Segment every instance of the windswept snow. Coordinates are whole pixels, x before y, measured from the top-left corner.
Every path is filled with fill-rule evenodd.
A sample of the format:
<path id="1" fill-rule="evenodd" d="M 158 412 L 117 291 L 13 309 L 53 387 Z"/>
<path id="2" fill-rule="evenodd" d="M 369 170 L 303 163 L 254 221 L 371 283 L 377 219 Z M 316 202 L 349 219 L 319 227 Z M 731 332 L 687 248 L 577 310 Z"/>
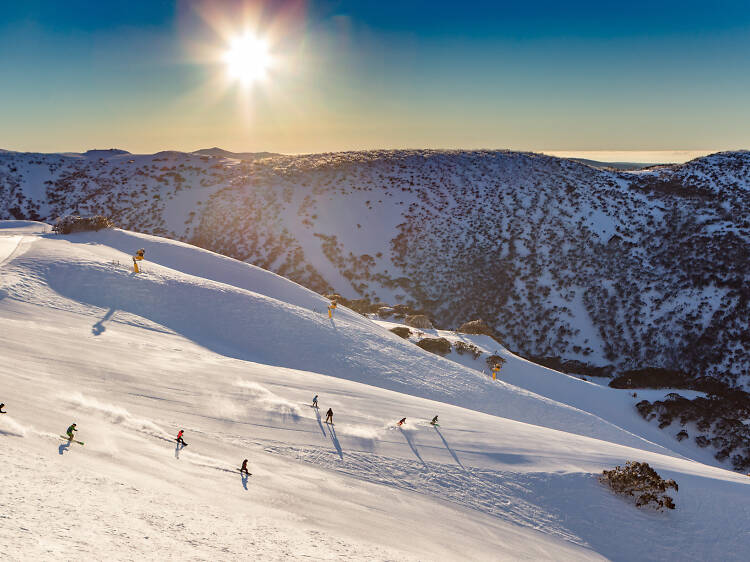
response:
<path id="1" fill-rule="evenodd" d="M 173 241 L 121 231 L 55 236 L 26 223 L 0 229 L 0 347 L 0 398 L 9 413 L 0 416 L 0 487 L 3 503 L 0 543 L 10 559 L 230 559 L 451 560 L 743 560 L 750 545 L 745 523 L 750 515 L 748 477 L 685 458 L 691 454 L 659 441 L 632 415 L 632 403 L 619 394 L 528 363 L 508 353 L 501 381 L 493 382 L 475 368 L 434 356 L 341 306 L 329 321 L 322 297 L 267 271 Z M 596 474 L 632 459 L 646 461 L 680 485 L 674 513 L 639 510 L 598 483 Z M 131 274 L 130 255 L 141 246 L 146 249 L 145 275 Z M 58 438 L 72 421 L 84 446 Z M 252 477 L 242 477 L 236 468 L 248 457 Z M 177 447 L 173 437 L 184 428 L 187 448 Z M 323 422 L 328 407 L 333 408 L 335 427 Z M 320 395 L 320 411 L 309 405 L 314 394 Z M 437 413 L 441 417 L 438 429 L 427 422 Z M 394 423 L 406 415 L 407 423 L 399 429 Z"/>

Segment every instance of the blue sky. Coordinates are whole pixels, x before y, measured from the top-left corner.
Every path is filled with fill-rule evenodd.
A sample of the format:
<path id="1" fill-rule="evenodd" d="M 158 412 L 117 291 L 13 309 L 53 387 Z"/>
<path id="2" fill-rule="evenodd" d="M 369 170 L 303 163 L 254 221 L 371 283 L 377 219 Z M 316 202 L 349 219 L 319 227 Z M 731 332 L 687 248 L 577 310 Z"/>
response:
<path id="1" fill-rule="evenodd" d="M 747 2 L 500 2 L 297 2 L 190 1 L 57 2 L 28 0 L 4 3 L 0 12 L 0 147 L 14 150 L 67 151 L 116 146 L 138 153 L 166 149 L 190 150 L 216 145 L 233 150 L 304 152 L 374 148 L 420 147 L 582 151 L 720 150 L 750 147 L 750 13 Z M 265 79 L 250 86 L 228 82 L 220 57 L 233 37 L 249 29 L 268 40 L 273 59 Z"/>

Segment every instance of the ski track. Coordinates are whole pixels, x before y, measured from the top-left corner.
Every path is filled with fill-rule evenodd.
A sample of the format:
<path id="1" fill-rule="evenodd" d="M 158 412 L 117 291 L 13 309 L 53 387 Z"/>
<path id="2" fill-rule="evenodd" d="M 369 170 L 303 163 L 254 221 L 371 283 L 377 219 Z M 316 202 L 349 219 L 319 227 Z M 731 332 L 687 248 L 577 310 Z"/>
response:
<path id="1" fill-rule="evenodd" d="M 195 503 L 192 497 L 183 497 L 179 494 L 160 493 L 121 482 L 106 476 L 96 476 L 82 472 L 69 473 L 64 477 L 46 466 L 50 460 L 37 455 L 28 460 L 28 451 L 16 450 L 5 456 L 0 481 L 3 497 L 3 508 L 0 514 L 0 544 L 5 545 L 3 554 L 11 560 L 80 560 L 84 559 L 135 560 L 258 560 L 283 561 L 292 559 L 345 560 L 417 560 L 399 553 L 397 558 L 386 549 L 350 542 L 313 529 L 295 531 L 290 527 L 278 528 L 268 517 L 260 516 L 227 518 L 225 511 L 205 502 Z M 31 490 L 12 483 L 34 480 L 39 486 Z M 116 490 L 116 494 L 101 494 L 102 488 Z M 7 545 L 14 545 L 15 551 L 7 551 Z"/>
<path id="2" fill-rule="evenodd" d="M 435 497 L 497 517 L 505 521 L 543 532 L 578 545 L 588 547 L 587 543 L 561 525 L 560 518 L 523 499 L 519 495 L 532 495 L 532 486 L 527 487 L 518 483 L 518 479 L 500 471 L 430 462 L 413 461 L 361 452 L 348 452 L 342 457 L 328 449 L 279 445 L 266 445 L 263 451 L 289 457 L 362 480 Z M 547 475 L 527 475 L 530 483 L 537 479 L 544 479 Z"/>

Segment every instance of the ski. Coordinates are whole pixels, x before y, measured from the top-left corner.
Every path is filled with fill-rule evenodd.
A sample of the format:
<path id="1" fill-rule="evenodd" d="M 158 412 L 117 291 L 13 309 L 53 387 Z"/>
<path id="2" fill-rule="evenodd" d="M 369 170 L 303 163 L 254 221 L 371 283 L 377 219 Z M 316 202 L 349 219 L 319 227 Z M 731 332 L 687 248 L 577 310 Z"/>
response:
<path id="1" fill-rule="evenodd" d="M 64 440 L 67 441 L 77 443 L 81 445 L 84 445 L 84 443 L 80 441 L 73 439 L 68 438 L 67 436 L 61 436 L 63 435 L 59 436 Z"/>

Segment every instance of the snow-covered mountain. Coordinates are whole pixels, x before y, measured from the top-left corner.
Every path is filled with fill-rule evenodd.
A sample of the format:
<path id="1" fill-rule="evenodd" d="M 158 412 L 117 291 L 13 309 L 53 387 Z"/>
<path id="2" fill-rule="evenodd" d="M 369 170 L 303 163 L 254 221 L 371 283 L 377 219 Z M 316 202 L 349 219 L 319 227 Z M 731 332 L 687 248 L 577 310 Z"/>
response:
<path id="1" fill-rule="evenodd" d="M 387 322 L 375 322 L 340 306 L 329 320 L 322 296 L 263 269 L 172 240 L 119 230 L 59 236 L 43 223 L 0 221 L 0 400 L 8 413 L 0 416 L 0 487 L 3 503 L 0 543 L 10 559 L 197 559 L 498 560 L 743 560 L 750 547 L 748 477 L 719 468 L 709 454 L 687 441 L 678 443 L 637 416 L 630 392 L 600 386 L 529 363 L 487 337 L 439 333 L 505 358 L 499 381 L 491 381 L 471 357 L 440 358 L 391 333 Z M 679 482 L 675 512 L 639 510 L 598 482 L 596 475 L 628 460 L 648 461 L 662 476 Z M 146 248 L 145 274 L 132 274 L 129 257 L 139 247 Z M 75 421 L 83 446 L 58 438 Z M 236 469 L 248 457 L 252 476 L 242 477 Z M 176 447 L 174 435 L 183 428 L 188 448 Z M 324 424 L 320 414 L 331 407 L 336 426 Z M 308 405 L 319 394 L 320 412 Z M 440 428 L 426 423 L 439 413 Z"/>
<path id="2" fill-rule="evenodd" d="M 621 368 L 661 366 L 743 382 L 748 374 L 750 250 L 750 152 L 719 153 L 679 165 L 636 171 L 605 170 L 579 162 L 535 154 L 498 151 L 380 151 L 273 157 L 241 160 L 210 149 L 208 154 L 164 152 L 153 155 L 87 153 L 79 155 L 0 153 L 0 217 L 51 220 L 70 212 L 109 214 L 121 227 L 182 240 L 271 270 L 320 292 L 335 291 L 346 297 L 409 303 L 428 312 L 444 328 L 481 317 L 492 325 L 507 346 L 527 357 L 556 357 Z"/>

